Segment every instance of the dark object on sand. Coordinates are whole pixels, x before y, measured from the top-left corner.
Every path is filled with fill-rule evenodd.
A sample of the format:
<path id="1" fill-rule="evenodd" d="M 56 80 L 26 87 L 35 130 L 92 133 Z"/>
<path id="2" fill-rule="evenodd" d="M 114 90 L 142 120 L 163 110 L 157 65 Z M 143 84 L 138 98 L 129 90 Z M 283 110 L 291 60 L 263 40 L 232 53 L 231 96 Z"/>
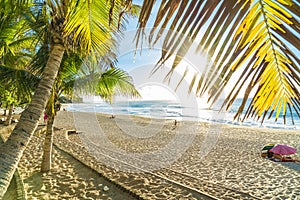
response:
<path id="1" fill-rule="evenodd" d="M 261 153 L 261 157 L 266 157 L 271 158 L 273 155 L 274 154 L 270 152 L 270 148 L 271 149 L 277 144 L 272 143 L 268 143 L 270 144 L 267 144 L 262 148 Z"/>

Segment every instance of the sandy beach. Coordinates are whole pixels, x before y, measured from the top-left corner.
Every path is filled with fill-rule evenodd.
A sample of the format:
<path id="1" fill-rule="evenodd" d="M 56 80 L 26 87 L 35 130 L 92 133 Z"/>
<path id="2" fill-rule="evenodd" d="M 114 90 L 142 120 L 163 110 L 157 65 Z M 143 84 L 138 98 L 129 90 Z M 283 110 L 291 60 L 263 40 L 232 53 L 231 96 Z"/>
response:
<path id="1" fill-rule="evenodd" d="M 35 135 L 31 141 L 31 145 L 26 150 L 19 166 L 20 173 L 24 181 L 28 199 L 169 199 L 300 199 L 300 163 L 290 163 L 274 162 L 260 157 L 260 150 L 266 143 L 282 143 L 291 145 L 299 149 L 300 134 L 298 130 L 287 130 L 256 128 L 239 126 L 217 125 L 200 122 L 180 122 L 175 126 L 173 120 L 158 120 L 129 116 L 117 116 L 111 119 L 109 115 L 100 114 L 94 115 L 83 113 L 73 113 L 61 110 L 58 114 L 55 124 L 56 130 L 54 140 L 55 145 L 52 171 L 46 174 L 41 174 L 39 170 L 42 149 L 43 135 Z M 98 123 L 97 127 L 91 122 L 96 119 Z M 109 188 L 108 192 L 103 190 L 105 186 Z M 299 159 L 298 153 L 294 157 Z M 70 134 L 66 134 L 71 130 Z"/>
<path id="2" fill-rule="evenodd" d="M 42 151 L 44 138 L 44 134 L 40 131 L 37 131 L 33 136 L 28 147 L 25 151 L 19 165 L 19 171 L 23 181 L 27 199 L 31 200 L 68 199 L 85 199 L 89 200 L 100 199 L 137 199 L 136 196 L 129 193 L 117 185 L 112 183 L 95 171 L 80 162 L 67 153 L 54 146 L 53 151 L 52 170 L 47 173 L 41 173 L 40 169 L 42 157 Z M 12 190 L 16 189 L 15 181 L 13 178 L 13 183 L 4 199 L 7 200 L 14 200 L 17 198 L 17 194 Z M 3 138 L 7 138 L 9 134 L 2 133 Z M 1 130 L 5 127 L 0 127 Z"/>
<path id="3" fill-rule="evenodd" d="M 240 126 L 214 125 L 207 123 L 181 122 L 175 127 L 172 121 L 151 120 L 140 117 L 121 116 L 111 119 L 109 115 L 98 114 L 97 119 L 100 125 L 97 129 L 101 129 L 105 134 L 100 143 L 96 133 L 89 133 L 85 132 L 69 135 L 69 139 L 88 148 L 92 157 L 96 156 L 97 161 L 107 166 L 101 169 L 96 163 L 96 168 L 103 171 L 112 179 L 124 185 L 134 192 L 147 199 L 200 199 L 198 193 L 205 193 L 221 199 L 297 199 L 300 194 L 298 187 L 300 175 L 300 165 L 296 163 L 284 163 L 274 162 L 260 157 L 260 150 L 266 143 L 285 143 L 299 148 L 300 135 L 298 130 L 281 130 L 245 127 Z M 175 144 L 174 138 L 187 139 L 171 147 L 178 150 L 181 144 L 189 143 L 185 151 L 181 152 L 179 157 L 162 168 L 157 167 L 157 163 L 148 163 L 150 159 L 146 153 L 153 152 L 152 156 L 160 155 L 156 150 L 163 149 L 170 144 Z M 70 123 L 74 122 L 73 114 L 65 112 L 61 112 L 59 117 L 65 120 L 57 120 L 56 126 L 60 127 L 68 125 L 67 129 L 75 128 Z M 84 128 L 78 126 L 84 118 L 89 124 L 95 116 L 82 113 L 82 118 L 75 112 L 76 129 Z M 84 157 L 82 150 L 73 151 L 79 157 Z M 142 131 L 153 133 L 148 137 L 141 135 Z M 204 157 L 205 148 L 211 148 Z M 182 135 L 193 135 L 193 137 L 179 137 Z M 96 149 L 90 143 L 98 144 Z M 135 169 L 144 167 L 145 171 Z M 127 173 L 132 170 L 137 173 Z M 134 155 L 143 155 L 139 157 Z"/>

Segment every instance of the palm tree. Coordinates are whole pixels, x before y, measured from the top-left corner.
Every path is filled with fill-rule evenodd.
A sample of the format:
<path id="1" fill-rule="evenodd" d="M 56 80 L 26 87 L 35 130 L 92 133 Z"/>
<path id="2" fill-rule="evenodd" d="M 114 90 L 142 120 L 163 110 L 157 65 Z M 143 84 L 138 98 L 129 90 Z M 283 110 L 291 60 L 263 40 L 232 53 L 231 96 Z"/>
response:
<path id="1" fill-rule="evenodd" d="M 51 93 L 53 84 L 58 73 L 63 56 L 66 51 L 70 49 L 78 51 L 83 55 L 91 54 L 104 55 L 114 44 L 113 34 L 117 33 L 118 19 L 121 8 L 126 3 L 132 1 L 126 1 L 122 2 L 117 0 L 109 2 L 105 0 L 85 1 L 81 0 L 77 1 L 66 0 L 56 1 L 36 1 L 41 11 L 49 14 L 50 18 L 50 24 L 48 28 L 50 40 L 51 41 L 48 61 L 43 71 L 43 76 L 36 89 L 31 102 L 22 114 L 19 122 L 14 129 L 7 141 L 0 148 L 0 197 L 1 199 L 6 191 L 13 174 L 22 155 L 32 135 L 38 124 L 39 119 L 43 112 Z M 17 1 L 7 0 L 4 4 L 8 3 L 18 9 L 17 3 L 23 5 L 28 5 L 28 12 L 36 9 L 33 4 L 29 4 L 25 1 Z"/>
<path id="2" fill-rule="evenodd" d="M 139 96 L 138 92 L 131 81 L 131 79 L 125 71 L 115 68 L 113 68 L 106 71 L 101 74 L 98 73 L 98 80 L 92 82 L 96 83 L 95 88 L 94 94 L 100 95 L 101 96 L 108 101 L 110 101 L 113 95 L 118 94 L 122 94 L 134 96 Z M 60 94 L 64 94 L 64 91 L 55 90 L 56 92 L 52 94 L 48 102 L 46 112 L 48 116 L 46 135 L 44 143 L 44 150 L 42 163 L 41 168 L 41 172 L 48 172 L 51 168 L 52 140 L 53 142 L 53 124 L 56 113 L 58 111 L 55 106 L 59 101 L 59 97 L 58 93 Z M 82 82 L 85 79 L 91 81 L 90 77 L 78 77 L 74 80 L 70 80 L 70 82 L 66 82 L 65 86 L 62 85 L 62 88 L 66 89 L 67 95 L 72 95 L 73 87 L 71 83 L 77 82 L 80 78 Z M 80 85 L 81 88 L 82 86 L 84 90 L 84 85 Z M 69 86 L 72 86 L 70 89 Z"/>
<path id="3" fill-rule="evenodd" d="M 23 70 L 29 61 L 32 56 L 31 51 L 33 47 L 32 43 L 33 39 L 31 35 L 28 31 L 28 26 L 25 25 L 25 19 L 20 16 L 20 13 L 16 12 L 16 5 L 21 7 L 24 5 L 12 4 L 8 1 L 1 2 L 2 9 L 0 21 L 1 25 L 0 30 L 1 34 L 0 39 L 0 70 L 9 76 L 13 73 L 16 72 L 16 76 L 19 78 L 25 75 Z M 30 96 L 29 87 L 22 83 L 22 79 L 12 80 L 11 78 L 9 82 L 3 82 L 3 80 L 7 78 L 5 74 L 5 76 L 1 76 L 2 87 L 3 91 L 1 97 L 1 102 L 5 101 L 6 106 L 9 110 L 9 114 L 5 123 L 7 126 L 11 124 L 13 110 L 16 103 L 17 104 L 26 101 Z M 17 71 L 10 71 L 10 67 L 16 69 Z M 22 87 L 24 89 L 17 90 Z M 6 108 L 4 113 L 6 116 Z"/>
<path id="4" fill-rule="evenodd" d="M 10 105 L 9 112 L 5 125 L 10 125 L 12 117 L 12 113 L 14 106 L 21 106 L 25 105 L 30 102 L 32 94 L 36 85 L 37 85 L 38 79 L 38 78 L 33 76 L 28 70 L 24 69 L 18 69 L 4 66 L 0 66 L 0 75 L 1 77 L 0 84 L 4 86 L 5 88 L 2 92 L 2 101 L 6 103 L 8 105 Z"/>
<path id="5" fill-rule="evenodd" d="M 117 94 L 135 96 L 139 96 L 138 92 L 133 85 L 131 77 L 124 71 L 116 68 L 106 69 L 102 73 L 98 67 L 93 69 L 95 71 L 89 71 L 89 74 L 83 73 L 84 69 L 73 65 L 77 62 L 68 62 L 70 63 L 63 62 L 63 66 L 62 71 L 60 71 L 56 81 L 51 97 L 50 97 L 46 108 L 46 112 L 48 116 L 47 126 L 45 139 L 44 144 L 44 149 L 42 162 L 41 167 L 41 172 L 48 172 L 51 168 L 52 143 L 53 139 L 53 125 L 54 119 L 58 110 L 56 106 L 59 102 L 59 98 L 62 94 L 72 96 L 74 89 L 74 85 L 76 82 L 76 88 L 87 93 L 93 93 L 102 96 L 105 100 L 109 101 L 113 95 Z M 111 65 L 111 62 L 107 63 Z M 92 73 L 92 77 L 90 76 Z"/>
<path id="6" fill-rule="evenodd" d="M 115 67 L 116 62 L 116 56 L 110 52 L 107 56 L 96 60 L 90 57 L 86 60 L 80 69 L 75 80 L 74 87 L 75 93 L 84 94 L 93 94 L 101 96 L 105 100 L 110 103 L 112 103 L 113 97 L 116 95 L 126 95 L 134 97 L 140 97 L 140 95 L 134 86 L 132 82 L 132 78 L 124 71 Z"/>
<path id="7" fill-rule="evenodd" d="M 244 0 L 240 1 L 212 0 L 180 0 L 172 1 L 161 1 L 161 3 L 153 27 L 150 33 L 149 40 L 152 46 L 165 33 L 162 55 L 158 67 L 173 55 L 176 55 L 170 74 L 177 66 L 189 49 L 194 41 L 200 40 L 198 50 L 206 51 L 211 57 L 213 65 L 208 67 L 200 74 L 195 74 L 191 82 L 191 88 L 195 86 L 197 95 L 201 96 L 208 91 L 209 101 L 213 104 L 219 98 L 221 93 L 228 84 L 234 73 L 238 71 L 241 73 L 230 93 L 225 99 L 222 107 L 229 108 L 236 99 L 239 94 L 243 94 L 243 99 L 234 118 L 243 120 L 249 117 L 255 117 L 263 122 L 267 115 L 271 116 L 275 115 L 276 121 L 281 112 L 285 122 L 287 113 L 296 113 L 300 118 L 300 96 L 299 92 L 300 84 L 299 72 L 300 64 L 299 58 L 300 46 L 299 40 L 300 30 L 300 4 L 298 0 L 279 1 L 271 0 Z M 137 46 L 143 36 L 146 25 L 154 6 L 155 0 L 144 1 L 139 20 L 140 29 L 137 33 Z M 249 106 L 245 108 L 247 100 L 250 94 L 254 95 Z M 243 110 L 245 114 L 241 117 Z"/>

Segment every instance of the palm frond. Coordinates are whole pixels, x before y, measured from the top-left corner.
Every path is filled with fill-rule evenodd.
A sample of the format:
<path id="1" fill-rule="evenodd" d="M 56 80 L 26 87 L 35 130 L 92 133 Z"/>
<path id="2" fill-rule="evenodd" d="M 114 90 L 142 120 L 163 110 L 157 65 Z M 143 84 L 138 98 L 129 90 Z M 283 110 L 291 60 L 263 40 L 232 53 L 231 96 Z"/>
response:
<path id="1" fill-rule="evenodd" d="M 113 35 L 112 35 L 116 30 L 117 25 L 114 23 L 118 21 L 118 10 L 120 3 L 119 1 L 110 1 L 112 4 L 108 5 L 106 0 L 93 1 L 89 0 L 87 1 L 78 1 L 71 4 L 69 11 L 66 17 L 65 32 L 66 36 L 72 35 L 72 37 L 76 44 L 88 52 L 96 52 L 101 55 L 104 55 L 106 51 L 113 47 L 114 42 Z"/>
<path id="2" fill-rule="evenodd" d="M 98 83 L 97 84 L 97 89 L 96 94 L 100 95 L 103 98 L 111 103 L 112 103 L 112 99 L 114 95 L 122 95 L 134 97 L 140 97 L 139 93 L 136 89 L 131 78 L 128 73 L 127 73 L 123 70 L 116 68 L 112 69 L 110 69 L 103 73 Z"/>
<path id="3" fill-rule="evenodd" d="M 8 17 L 4 16 L 6 17 L 1 18 L 0 21 L 1 26 L 0 27 L 1 34 L 0 39 L 0 62 L 5 65 L 9 65 L 9 63 L 14 65 L 21 65 L 21 62 L 26 62 L 24 61 L 31 58 L 32 51 L 33 45 L 32 46 L 33 37 L 28 33 L 29 31 L 27 26 L 23 17 L 17 16 L 13 17 L 18 18 L 17 22 L 12 16 Z"/>
<path id="4" fill-rule="evenodd" d="M 13 92 L 15 94 L 15 98 L 20 102 L 27 98 L 28 102 L 31 96 L 39 81 L 39 79 L 29 72 L 29 71 L 21 69 L 16 69 L 9 67 L 4 66 L 0 66 L 0 74 L 1 78 L 0 83 L 1 85 L 5 86 L 5 90 L 9 92 Z"/>
<path id="5" fill-rule="evenodd" d="M 104 58 L 97 60 L 93 59 L 93 57 L 89 57 L 81 66 L 80 70 L 77 73 L 77 75 L 73 81 L 68 83 L 74 84 L 74 89 L 75 93 L 84 94 L 89 94 L 100 95 L 104 99 L 111 102 L 114 95 L 123 95 L 135 97 L 138 97 L 139 95 L 138 91 L 136 90 L 131 78 L 126 72 L 118 68 L 112 67 L 112 63 L 106 63 L 107 61 L 111 61 L 112 57 L 109 53 L 104 60 Z"/>
<path id="6" fill-rule="evenodd" d="M 288 111 L 297 113 L 299 117 L 300 99 L 299 91 L 300 85 L 299 72 L 300 36 L 300 24 L 299 19 L 300 5 L 298 1 L 290 1 L 260 0 L 250 1 L 246 0 L 240 1 L 225 1 L 211 0 L 191 1 L 180 0 L 176 1 L 162 1 L 153 29 L 149 38 L 152 45 L 161 37 L 163 32 L 167 32 L 163 45 L 162 55 L 158 67 L 173 55 L 176 55 L 171 69 L 174 70 L 188 51 L 195 40 L 199 41 L 198 51 L 205 51 L 210 55 L 213 65 L 209 65 L 200 75 L 199 81 L 192 80 L 192 86 L 196 85 L 198 96 L 208 92 L 210 103 L 216 102 L 224 88 L 228 86 L 228 82 L 235 77 L 236 71 L 241 74 L 231 92 L 224 101 L 223 107 L 229 108 L 239 95 L 243 92 L 244 97 L 235 118 L 240 119 L 242 113 L 245 109 L 247 99 L 254 93 L 252 101 L 248 107 L 242 120 L 248 117 L 256 117 L 263 121 L 269 112 L 269 117 L 274 115 L 277 120 L 281 113 L 284 119 Z M 146 24 L 155 0 L 144 2 L 139 21 L 141 31 L 137 32 L 137 42 L 140 41 L 142 31 Z"/>
<path id="7" fill-rule="evenodd" d="M 281 112 L 285 120 L 289 106 L 295 109 L 300 106 L 299 93 L 299 62 L 292 62 L 298 60 L 291 51 L 292 47 L 299 50 L 299 21 L 295 20 L 288 7 L 297 5 L 287 1 L 286 5 L 279 2 L 266 0 L 268 1 L 258 1 L 252 4 L 249 11 L 236 32 L 239 43 L 236 49 L 247 49 L 244 54 L 237 57 L 244 60 L 236 59 L 236 62 L 231 64 L 231 69 L 235 70 L 243 67 L 243 61 L 251 59 L 250 65 L 249 69 L 253 69 L 248 77 L 253 77 L 256 68 L 261 71 L 259 78 L 252 82 L 248 83 L 248 87 L 258 86 L 251 104 L 244 115 L 244 119 L 251 114 L 259 118 L 262 117 L 262 122 L 268 112 L 272 113 L 270 118 L 276 109 L 275 119 L 277 120 Z M 242 87 L 247 84 L 240 81 L 246 78 L 243 73 L 237 83 Z M 235 99 L 228 95 L 227 99 L 232 102 Z M 241 117 L 239 112 L 235 117 Z M 242 110 L 244 105 L 240 105 Z"/>
<path id="8" fill-rule="evenodd" d="M 121 7 L 121 11 L 119 12 L 118 27 L 119 30 L 126 30 L 126 26 L 123 25 L 125 24 L 129 21 L 126 20 L 131 17 L 134 18 L 134 17 L 138 17 L 140 13 L 141 7 L 142 6 L 134 4 L 133 5 L 132 0 L 128 0 L 121 2 L 123 3 Z"/>

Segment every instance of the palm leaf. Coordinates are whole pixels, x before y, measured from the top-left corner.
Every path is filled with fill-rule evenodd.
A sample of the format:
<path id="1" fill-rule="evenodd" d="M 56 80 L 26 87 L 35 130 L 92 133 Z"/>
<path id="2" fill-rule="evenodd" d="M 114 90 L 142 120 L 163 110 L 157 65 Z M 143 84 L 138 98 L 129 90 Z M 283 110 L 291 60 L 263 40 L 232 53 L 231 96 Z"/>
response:
<path id="1" fill-rule="evenodd" d="M 85 50 L 88 52 L 96 52 L 100 55 L 104 55 L 113 45 L 115 41 L 114 41 L 112 33 L 114 33 L 117 29 L 118 13 L 120 6 L 120 1 L 109 1 L 112 3 L 108 4 L 106 0 L 101 0 L 93 1 L 89 0 L 87 1 L 77 1 L 70 4 L 69 12 L 66 17 L 66 23 L 64 28 L 66 36 L 72 35 L 74 41 L 80 48 Z M 106 7 L 109 6 L 109 9 Z"/>
<path id="2" fill-rule="evenodd" d="M 114 64 L 116 63 L 114 54 L 108 52 L 106 56 L 99 59 L 94 59 L 94 57 L 88 57 L 81 65 L 76 77 L 74 77 L 72 84 L 74 84 L 74 92 L 80 94 L 89 94 L 100 95 L 104 99 L 111 102 L 114 95 L 126 95 L 135 97 L 139 95 L 133 84 L 130 76 L 124 71 L 115 67 Z"/>
<path id="3" fill-rule="evenodd" d="M 196 39 L 200 38 L 199 50 L 205 51 L 210 55 L 213 64 L 199 74 L 201 78 L 198 82 L 193 79 L 191 83 L 196 86 L 199 96 L 208 91 L 210 103 L 214 103 L 237 71 L 241 71 L 240 76 L 237 80 L 230 94 L 226 97 L 223 106 L 229 108 L 240 94 L 245 95 L 235 117 L 240 120 L 249 117 L 256 117 L 263 121 L 269 112 L 269 117 L 275 116 L 276 120 L 281 114 L 285 118 L 288 112 L 295 112 L 299 115 L 300 99 L 299 91 L 300 81 L 299 77 L 300 27 L 299 19 L 300 5 L 298 1 L 276 1 L 272 0 L 250 1 L 245 0 L 241 1 L 188 1 L 163 1 L 157 15 L 156 21 L 149 38 L 153 45 L 162 36 L 162 32 L 166 28 L 166 24 L 170 24 L 167 36 L 164 40 L 162 55 L 158 67 L 173 55 L 176 55 L 171 71 L 175 69 Z M 141 30 L 146 26 L 154 1 L 149 0 L 143 4 L 139 24 Z M 241 119 L 241 114 L 245 109 L 246 101 L 251 94 L 255 94 L 252 101 L 246 110 L 245 115 Z M 138 31 L 136 38 L 139 43 L 142 31 Z"/>
<path id="4" fill-rule="evenodd" d="M 112 99 L 114 95 L 123 95 L 135 97 L 140 97 L 139 93 L 136 89 L 132 81 L 132 78 L 124 71 L 120 69 L 116 68 L 112 69 L 110 69 L 103 73 L 98 83 L 97 84 L 97 90 L 96 94 L 100 95 L 103 98 L 111 103 L 112 103 Z"/>
<path id="5" fill-rule="evenodd" d="M 16 69 L 9 67 L 4 66 L 0 66 L 0 74 L 1 78 L 0 83 L 1 85 L 5 86 L 5 90 L 9 92 L 14 93 L 17 101 L 22 102 L 26 101 L 28 102 L 31 96 L 39 81 L 39 79 L 33 75 L 28 71 L 23 69 Z"/>

